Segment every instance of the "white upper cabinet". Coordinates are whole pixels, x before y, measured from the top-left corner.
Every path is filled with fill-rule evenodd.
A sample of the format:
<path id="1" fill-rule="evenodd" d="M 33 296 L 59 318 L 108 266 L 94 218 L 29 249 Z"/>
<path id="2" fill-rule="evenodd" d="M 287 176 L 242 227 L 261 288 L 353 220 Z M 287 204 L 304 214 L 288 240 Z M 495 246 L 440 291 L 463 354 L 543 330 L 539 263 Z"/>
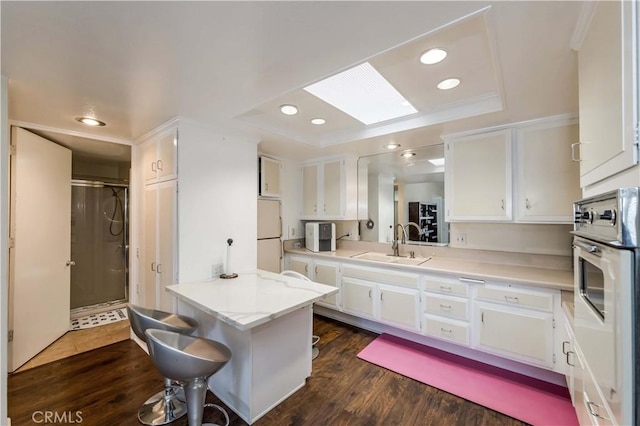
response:
<path id="1" fill-rule="evenodd" d="M 445 153 L 446 170 L 445 168 L 446 221 L 510 221 L 512 217 L 511 198 L 512 191 L 511 166 L 511 130 L 499 130 L 446 140 Z"/>
<path id="2" fill-rule="evenodd" d="M 336 159 L 332 159 L 306 164 L 302 166 L 303 196 L 301 219 L 306 220 L 357 220 L 357 159 L 350 157 L 342 157 Z"/>
<path id="3" fill-rule="evenodd" d="M 177 178 L 177 143 L 178 139 L 177 128 L 172 128 L 167 131 L 154 136 L 143 144 L 143 158 L 144 176 L 145 184 L 148 184 Z"/>
<path id="4" fill-rule="evenodd" d="M 278 161 L 262 155 L 259 159 L 259 195 L 265 197 L 281 197 L 281 188 L 280 184 L 281 178 L 281 163 Z"/>
<path id="5" fill-rule="evenodd" d="M 444 136 L 446 165 L 445 171 L 446 211 L 447 221 L 476 221 L 536 223 L 573 223 L 573 202 L 581 198 L 578 163 L 571 160 L 571 146 L 578 139 L 578 126 L 575 119 L 568 116 L 556 116 L 503 126 L 498 130 L 480 130 L 475 133 L 461 136 Z"/>
<path id="6" fill-rule="evenodd" d="M 573 202 L 581 198 L 581 191 L 579 183 L 579 164 L 571 160 L 571 144 L 578 140 L 578 123 L 557 122 L 549 126 L 546 122 L 541 124 L 518 129 L 516 133 L 516 150 L 517 154 L 516 171 L 516 221 L 521 222 L 560 222 L 573 223 Z"/>
<path id="7" fill-rule="evenodd" d="M 633 63 L 637 61 L 638 53 L 633 47 L 637 34 L 636 2 L 628 1 L 601 1 L 587 4 L 583 12 L 592 17 L 581 21 L 590 22 L 578 51 L 580 134 L 579 145 L 574 147 L 574 156 L 580 160 L 580 184 L 584 187 L 611 176 L 632 166 L 638 162 L 637 144 L 638 118 L 638 78 L 637 69 Z"/>

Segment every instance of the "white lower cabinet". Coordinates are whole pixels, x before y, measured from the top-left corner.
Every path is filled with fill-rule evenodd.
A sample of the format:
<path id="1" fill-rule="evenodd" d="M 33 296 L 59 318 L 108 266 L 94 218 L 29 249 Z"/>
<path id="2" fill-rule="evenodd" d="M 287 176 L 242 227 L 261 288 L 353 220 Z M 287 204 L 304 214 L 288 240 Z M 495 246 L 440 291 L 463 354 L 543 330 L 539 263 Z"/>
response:
<path id="1" fill-rule="evenodd" d="M 554 314 L 554 300 L 560 297 L 558 290 L 536 290 L 505 285 L 478 285 L 476 289 L 474 308 L 474 316 L 472 321 L 475 325 L 474 339 L 473 344 L 476 348 L 531 364 L 554 369 L 554 329 L 555 325 Z"/>
<path id="2" fill-rule="evenodd" d="M 340 288 L 339 283 L 340 263 L 314 259 L 306 257 L 294 256 L 287 256 L 286 265 L 286 269 L 292 270 L 297 272 L 316 282 Z M 323 306 L 335 309 L 339 308 L 340 292 L 336 294 L 327 296 L 316 303 Z"/>
<path id="3" fill-rule="evenodd" d="M 346 312 L 373 319 L 374 317 L 374 292 L 376 289 L 376 284 L 356 279 L 346 277 L 342 277 L 342 294 L 343 310 Z"/>
<path id="4" fill-rule="evenodd" d="M 393 325 L 414 330 L 420 330 L 419 317 L 419 294 L 418 290 L 408 289 L 379 284 L 378 286 L 379 308 L 379 317 L 380 321 Z"/>
<path id="5" fill-rule="evenodd" d="M 411 331 L 420 331 L 420 320 L 419 309 L 420 305 L 419 278 L 418 274 L 410 274 L 382 268 L 359 267 L 351 265 L 342 265 L 342 307 L 345 312 Z"/>
<path id="6" fill-rule="evenodd" d="M 467 322 L 453 320 L 429 314 L 424 314 L 423 332 L 430 336 L 452 341 L 465 345 L 469 345 L 470 341 L 469 336 L 470 332 L 470 328 Z"/>
<path id="7" fill-rule="evenodd" d="M 470 303 L 468 298 L 469 292 L 469 285 L 452 277 L 436 276 L 424 276 L 424 291 L 422 295 L 423 319 L 422 332 L 429 336 L 454 342 L 468 346 L 470 342 L 469 307 Z"/>
<path id="8" fill-rule="evenodd" d="M 339 275 L 340 265 L 339 263 L 314 260 L 313 272 L 314 276 L 314 281 L 324 284 L 339 288 Z M 335 309 L 339 307 L 340 291 L 339 293 L 327 296 L 317 302 L 317 304 Z"/>

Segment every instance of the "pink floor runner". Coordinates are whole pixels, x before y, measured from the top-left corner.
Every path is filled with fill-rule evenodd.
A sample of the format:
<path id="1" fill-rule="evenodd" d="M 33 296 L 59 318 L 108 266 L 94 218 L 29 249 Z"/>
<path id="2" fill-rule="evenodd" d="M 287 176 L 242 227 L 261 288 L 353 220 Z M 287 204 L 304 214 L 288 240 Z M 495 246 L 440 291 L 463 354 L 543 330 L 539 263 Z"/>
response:
<path id="1" fill-rule="evenodd" d="M 573 426 L 579 424 L 566 388 L 535 379 L 455 355 L 383 333 L 358 354 L 359 358 L 486 407 L 535 426 Z"/>

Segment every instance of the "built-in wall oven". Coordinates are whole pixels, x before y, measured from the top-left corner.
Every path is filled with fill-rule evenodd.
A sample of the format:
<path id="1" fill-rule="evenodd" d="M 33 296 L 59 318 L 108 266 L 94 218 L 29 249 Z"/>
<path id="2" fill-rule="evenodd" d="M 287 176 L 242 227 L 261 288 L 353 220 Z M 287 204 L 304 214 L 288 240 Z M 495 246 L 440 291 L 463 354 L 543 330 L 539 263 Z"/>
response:
<path id="1" fill-rule="evenodd" d="M 625 188 L 575 202 L 576 219 L 573 233 L 575 290 L 575 333 L 577 342 L 584 358 L 584 388 L 578 391 L 583 392 L 581 400 L 597 424 L 608 423 L 624 425 L 638 424 L 640 420 L 637 387 L 640 382 L 640 373 L 638 363 L 639 348 L 638 337 L 638 316 L 639 298 L 637 282 L 639 274 L 638 266 L 640 255 L 638 236 L 639 222 L 639 188 Z"/>

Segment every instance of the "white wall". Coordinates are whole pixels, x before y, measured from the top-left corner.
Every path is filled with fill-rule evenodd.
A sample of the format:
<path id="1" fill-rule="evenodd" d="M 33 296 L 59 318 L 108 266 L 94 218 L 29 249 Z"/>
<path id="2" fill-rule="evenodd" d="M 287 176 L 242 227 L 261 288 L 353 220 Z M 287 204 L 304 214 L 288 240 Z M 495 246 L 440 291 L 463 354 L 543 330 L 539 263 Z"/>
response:
<path id="1" fill-rule="evenodd" d="M 178 252 L 179 282 L 184 282 L 212 278 L 212 264 L 225 262 L 227 250 L 226 239 L 233 238 L 231 266 L 235 273 L 256 269 L 257 259 L 257 142 L 227 134 L 213 128 L 188 121 L 181 121 L 179 129 L 179 149 L 178 162 L 179 172 L 178 209 Z"/>
<path id="2" fill-rule="evenodd" d="M 8 187 L 9 177 L 9 165 L 8 161 L 9 143 L 9 129 L 7 121 L 8 117 L 7 80 L 3 75 L 0 81 L 0 200 L 0 247 L 0 424 L 5 424 L 8 415 L 7 404 L 7 343 L 8 303 L 8 283 L 7 279 L 8 273 L 8 209 L 9 191 Z"/>
<path id="3" fill-rule="evenodd" d="M 379 243 L 389 241 L 389 235 L 393 240 L 393 232 L 389 232 L 394 226 L 394 180 L 393 176 L 388 176 L 380 174 L 378 178 L 378 239 Z"/>

